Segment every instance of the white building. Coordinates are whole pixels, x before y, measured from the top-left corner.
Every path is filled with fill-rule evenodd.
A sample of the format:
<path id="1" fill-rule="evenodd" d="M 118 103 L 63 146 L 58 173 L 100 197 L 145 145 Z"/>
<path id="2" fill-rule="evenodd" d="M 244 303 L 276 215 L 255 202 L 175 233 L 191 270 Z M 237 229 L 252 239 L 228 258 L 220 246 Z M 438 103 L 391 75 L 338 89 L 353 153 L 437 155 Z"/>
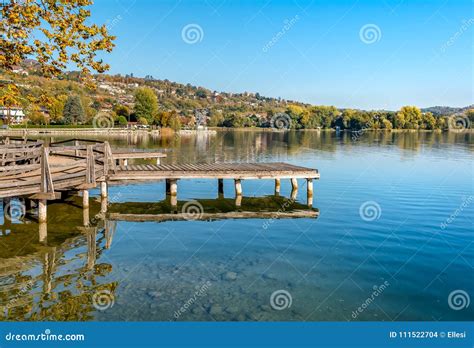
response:
<path id="1" fill-rule="evenodd" d="M 20 107 L 9 107 L 11 108 L 4 107 L 0 107 L 0 119 L 3 123 L 4 124 L 22 124 L 25 119 L 25 115 L 23 109 Z"/>

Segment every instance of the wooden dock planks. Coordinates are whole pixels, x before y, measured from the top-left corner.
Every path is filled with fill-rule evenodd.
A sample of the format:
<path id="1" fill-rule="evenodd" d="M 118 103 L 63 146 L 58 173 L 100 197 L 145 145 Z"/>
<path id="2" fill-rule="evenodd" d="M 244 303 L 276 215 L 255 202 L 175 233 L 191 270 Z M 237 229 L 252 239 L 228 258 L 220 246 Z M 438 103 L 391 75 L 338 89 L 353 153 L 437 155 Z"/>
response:
<path id="1" fill-rule="evenodd" d="M 114 165 L 109 167 L 107 157 L 110 151 L 110 158 L 114 163 L 116 159 L 149 158 L 155 158 L 166 157 L 166 155 L 155 151 L 148 153 L 143 151 L 129 152 L 113 152 L 107 143 L 90 144 L 94 142 L 86 140 L 73 139 L 52 144 L 47 151 L 50 155 L 50 162 L 49 169 L 54 188 L 63 190 L 83 188 L 87 185 L 95 184 L 95 180 L 100 181 L 119 181 L 123 183 L 136 180 L 141 181 L 191 179 L 195 178 L 214 179 L 232 179 L 236 180 L 247 179 L 319 179 L 319 172 L 315 169 L 308 168 L 285 163 L 218 163 L 148 164 Z M 36 160 L 32 163 L 39 150 L 48 149 L 41 143 L 36 143 L 32 145 L 14 145 L 2 148 L 5 161 L 7 156 L 11 172 L 4 163 L 0 174 L 0 198 L 31 195 L 41 192 L 41 173 Z M 72 141 L 76 145 L 64 145 Z M 79 145 L 82 140 L 87 144 Z"/>
<path id="2" fill-rule="evenodd" d="M 213 179 L 275 179 L 294 178 L 315 179 L 319 179 L 319 172 L 314 169 L 283 163 L 206 163 L 202 164 L 146 165 L 137 165 L 119 166 L 114 174 L 109 175 L 109 180 L 112 181 L 118 180 L 122 181 L 127 180 L 147 180 L 204 178 Z"/>

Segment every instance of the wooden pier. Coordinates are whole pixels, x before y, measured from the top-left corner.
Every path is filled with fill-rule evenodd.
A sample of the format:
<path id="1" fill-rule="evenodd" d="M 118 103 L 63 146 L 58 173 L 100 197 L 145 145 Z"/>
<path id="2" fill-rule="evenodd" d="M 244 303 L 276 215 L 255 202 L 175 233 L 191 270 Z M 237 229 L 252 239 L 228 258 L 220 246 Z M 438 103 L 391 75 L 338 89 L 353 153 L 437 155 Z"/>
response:
<path id="1" fill-rule="evenodd" d="M 89 207 L 89 189 L 100 186 L 101 197 L 105 202 L 103 210 L 107 208 L 107 186 L 108 182 L 125 183 L 136 181 L 151 181 L 164 180 L 166 184 L 166 192 L 171 198 L 171 205 L 177 206 L 178 180 L 201 178 L 218 180 L 218 193 L 223 194 L 223 180 L 230 179 L 234 181 L 236 206 L 240 205 L 242 198 L 242 180 L 255 179 L 271 179 L 275 181 L 275 194 L 279 195 L 282 179 L 290 179 L 292 187 L 292 198 L 295 199 L 298 186 L 298 179 L 306 180 L 307 200 L 308 206 L 312 206 L 313 192 L 313 180 L 320 178 L 317 170 L 284 163 L 240 163 L 164 164 L 159 161 L 167 155 L 159 152 L 112 150 L 108 142 L 93 141 L 81 139 L 74 139 L 47 144 L 40 141 L 33 141 L 9 139 L 0 145 L 0 196 L 3 200 L 4 210 L 8 208 L 9 199 L 16 197 L 25 198 L 25 204 L 30 206 L 33 199 L 37 202 L 39 222 L 47 222 L 47 201 L 60 199 L 74 191 L 82 191 L 84 210 Z M 157 160 L 157 164 L 128 164 L 129 159 L 143 159 L 152 158 Z"/>

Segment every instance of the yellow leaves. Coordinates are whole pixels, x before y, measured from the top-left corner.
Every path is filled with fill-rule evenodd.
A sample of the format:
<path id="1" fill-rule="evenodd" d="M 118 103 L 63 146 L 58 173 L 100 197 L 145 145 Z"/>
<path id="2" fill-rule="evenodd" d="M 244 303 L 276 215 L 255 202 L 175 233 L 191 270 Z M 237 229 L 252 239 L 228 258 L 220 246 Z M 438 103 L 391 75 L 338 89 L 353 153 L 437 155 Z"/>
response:
<path id="1" fill-rule="evenodd" d="M 47 76 L 59 75 L 69 61 L 75 63 L 83 73 L 85 77 L 90 76 L 91 69 L 102 73 L 110 67 L 101 60 L 96 60 L 96 56 L 99 51 L 111 52 L 114 46 L 114 36 L 110 36 L 105 25 L 99 26 L 95 24 L 87 25 L 86 21 L 90 16 L 91 12 L 86 7 L 92 4 L 92 0 L 22 0 L 24 1 L 7 3 L 2 10 L 2 20 L 0 24 L 0 32 L 4 33 L 0 39 L 0 51 L 5 52 L 0 58 L 0 68 L 11 70 L 14 65 L 18 64 L 30 54 L 34 56 L 41 65 L 42 72 Z M 32 33 L 39 29 L 45 37 L 40 38 L 32 38 Z"/>

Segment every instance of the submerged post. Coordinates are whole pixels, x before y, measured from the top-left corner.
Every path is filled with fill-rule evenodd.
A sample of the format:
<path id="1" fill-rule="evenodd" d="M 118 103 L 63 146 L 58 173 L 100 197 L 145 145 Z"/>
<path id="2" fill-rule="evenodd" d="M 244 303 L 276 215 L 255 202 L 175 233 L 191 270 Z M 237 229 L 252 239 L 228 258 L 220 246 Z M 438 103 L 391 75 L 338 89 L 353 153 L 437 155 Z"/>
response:
<path id="1" fill-rule="evenodd" d="M 169 180 L 170 186 L 170 195 L 173 196 L 177 196 L 177 180 L 175 179 L 171 179 Z"/>
<path id="2" fill-rule="evenodd" d="M 297 190 L 298 188 L 298 182 L 296 178 L 292 178 L 291 181 L 292 186 L 292 190 Z"/>
<path id="3" fill-rule="evenodd" d="M 38 217 L 39 223 L 43 223 L 47 222 L 47 202 L 45 199 L 42 199 L 38 200 Z"/>
<path id="4" fill-rule="evenodd" d="M 235 190 L 236 196 L 241 196 L 242 194 L 242 190 L 241 179 L 235 179 Z"/>
<path id="5" fill-rule="evenodd" d="M 242 196 L 240 195 L 236 195 L 235 202 L 235 206 L 237 207 L 241 207 L 242 201 Z"/>
<path id="6" fill-rule="evenodd" d="M 279 195 L 280 193 L 281 185 L 281 181 L 278 177 L 276 180 L 275 178 L 275 195 Z"/>

